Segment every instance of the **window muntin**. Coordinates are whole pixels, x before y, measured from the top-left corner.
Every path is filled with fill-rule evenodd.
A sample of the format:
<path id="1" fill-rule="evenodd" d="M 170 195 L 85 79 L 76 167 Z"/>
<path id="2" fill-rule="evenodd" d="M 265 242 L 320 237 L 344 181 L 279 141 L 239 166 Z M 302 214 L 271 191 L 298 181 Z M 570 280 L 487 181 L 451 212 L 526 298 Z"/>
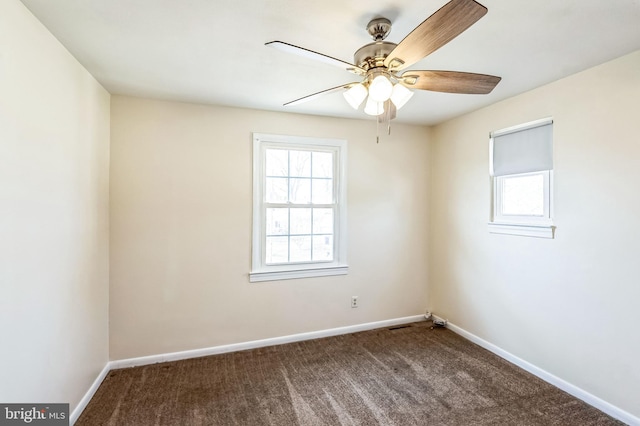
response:
<path id="1" fill-rule="evenodd" d="M 334 261 L 334 221 L 336 205 L 334 197 L 334 175 L 335 151 L 321 151 L 317 149 L 305 149 L 265 148 L 265 205 L 266 210 L 265 233 L 265 265 Z"/>
<path id="2" fill-rule="evenodd" d="M 346 208 L 344 170 L 346 158 L 346 141 L 259 134 L 254 134 L 254 206 L 253 253 L 251 281 L 262 280 L 272 272 L 277 272 L 277 278 L 294 278 L 298 276 L 315 276 L 309 270 L 323 270 L 317 275 L 331 275 L 335 273 L 346 273 Z M 307 271 L 302 274 L 296 274 L 300 271 Z"/>

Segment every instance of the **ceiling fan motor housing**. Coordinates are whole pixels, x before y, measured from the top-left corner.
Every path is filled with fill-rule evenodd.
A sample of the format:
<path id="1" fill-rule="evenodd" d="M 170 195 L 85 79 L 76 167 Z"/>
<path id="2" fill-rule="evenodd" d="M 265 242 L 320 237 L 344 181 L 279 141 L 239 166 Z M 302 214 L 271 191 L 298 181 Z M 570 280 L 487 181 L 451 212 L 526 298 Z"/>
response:
<path id="1" fill-rule="evenodd" d="M 382 41 L 378 41 L 366 45 L 357 50 L 354 55 L 354 63 L 365 70 L 380 67 L 384 67 L 384 60 L 397 45 L 394 43 Z"/>

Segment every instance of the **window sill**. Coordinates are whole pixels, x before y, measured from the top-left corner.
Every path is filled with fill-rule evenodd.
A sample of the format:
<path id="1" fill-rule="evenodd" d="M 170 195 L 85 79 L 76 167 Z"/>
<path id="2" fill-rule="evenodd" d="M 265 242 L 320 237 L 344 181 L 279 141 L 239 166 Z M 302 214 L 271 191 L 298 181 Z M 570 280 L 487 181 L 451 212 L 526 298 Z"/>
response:
<path id="1" fill-rule="evenodd" d="M 542 238 L 553 239 L 555 235 L 555 226 L 549 225 L 538 225 L 516 224 L 499 223 L 489 222 L 488 227 L 489 233 L 521 236 Z"/>
<path id="2" fill-rule="evenodd" d="M 344 265 L 345 266 L 335 266 L 322 268 L 308 269 L 288 270 L 261 272 L 253 272 L 249 273 L 249 281 L 253 282 L 272 281 L 281 280 L 303 278 L 308 278 L 339 275 L 344 275 L 348 274 L 348 266 Z"/>

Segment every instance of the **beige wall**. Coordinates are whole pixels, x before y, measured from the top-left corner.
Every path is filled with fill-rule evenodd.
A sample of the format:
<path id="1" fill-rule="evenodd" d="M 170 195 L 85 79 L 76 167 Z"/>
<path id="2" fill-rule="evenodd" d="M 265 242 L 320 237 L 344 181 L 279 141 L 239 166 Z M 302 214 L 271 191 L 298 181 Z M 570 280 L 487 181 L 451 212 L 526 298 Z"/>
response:
<path id="1" fill-rule="evenodd" d="M 167 102 L 117 96 L 112 97 L 111 186 L 111 299 L 110 359 L 118 359 L 215 346 L 420 314 L 424 312 L 427 286 L 428 205 L 430 144 L 427 128 L 394 124 L 392 136 L 375 143 L 376 122 L 349 120 Z M 252 181 L 251 132 L 348 139 L 348 259 L 350 274 L 343 276 L 250 283 L 247 275 L 251 266 Z M 350 296 L 359 295 L 360 308 L 350 309 Z"/>
<path id="2" fill-rule="evenodd" d="M 0 402 L 70 402 L 72 411 L 108 361 L 108 206 L 109 118 L 110 96 L 95 80 L 17 0 L 2 0 L 0 6 L 0 334 Z"/>
<path id="3" fill-rule="evenodd" d="M 273 337 L 419 314 L 427 307 L 461 327 L 527 361 L 639 417 L 638 401 L 640 337 L 634 325 L 640 322 L 640 264 L 636 258 L 640 248 L 640 193 L 635 186 L 640 179 L 640 121 L 640 51 L 430 129 L 394 124 L 392 137 L 375 144 L 375 123 L 148 100 L 109 95 L 17 0 L 0 2 L 0 334 L 0 402 L 71 402 L 72 410 L 109 359 L 142 356 Z M 349 276 L 248 283 L 251 249 L 251 135 L 251 131 L 348 139 Z M 489 234 L 488 132 L 546 116 L 554 117 L 556 239 L 550 240 Z M 352 310 L 349 305 L 351 295 L 359 295 L 361 307 Z M 111 204 L 109 200 L 109 143 L 111 130 Z"/>
<path id="4" fill-rule="evenodd" d="M 435 127 L 432 158 L 433 182 L 431 205 L 431 306 L 442 316 L 459 326 L 533 364 L 639 417 L 640 367 L 640 334 L 636 325 L 640 323 L 640 261 L 640 189 L 640 51 Z M 548 116 L 554 117 L 555 199 L 556 238 L 552 240 L 489 234 L 486 225 L 489 217 L 488 132 Z"/>

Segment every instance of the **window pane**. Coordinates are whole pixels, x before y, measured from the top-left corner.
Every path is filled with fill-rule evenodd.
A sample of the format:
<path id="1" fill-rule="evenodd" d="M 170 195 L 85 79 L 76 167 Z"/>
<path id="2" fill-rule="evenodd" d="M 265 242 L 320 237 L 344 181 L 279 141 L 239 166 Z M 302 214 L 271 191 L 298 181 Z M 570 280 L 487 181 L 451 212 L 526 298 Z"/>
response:
<path id="1" fill-rule="evenodd" d="M 314 208 L 313 211 L 313 234 L 333 234 L 334 230 L 334 226 L 333 209 L 329 208 Z"/>
<path id="2" fill-rule="evenodd" d="M 311 151 L 290 151 L 290 176 L 299 177 L 311 177 Z"/>
<path id="3" fill-rule="evenodd" d="M 328 236 L 313 236 L 313 261 L 329 261 L 333 260 L 333 236 L 326 235 Z"/>
<path id="4" fill-rule="evenodd" d="M 312 177 L 324 177 L 329 178 L 333 177 L 333 153 L 317 152 L 313 152 L 313 164 Z"/>
<path id="5" fill-rule="evenodd" d="M 287 208 L 268 208 L 266 218 L 266 231 L 267 235 L 287 235 L 289 232 L 289 217 Z"/>
<path id="6" fill-rule="evenodd" d="M 266 149 L 265 156 L 266 163 L 265 165 L 265 169 L 266 176 L 288 176 L 288 151 L 279 149 Z"/>
<path id="7" fill-rule="evenodd" d="M 502 215 L 517 215 L 540 216 L 544 216 L 544 177 L 541 173 L 536 175 L 512 177 L 502 177 Z"/>
<path id="8" fill-rule="evenodd" d="M 290 210 L 291 229 L 290 233 L 293 235 L 307 234 L 311 234 L 311 208 L 295 208 Z"/>
<path id="9" fill-rule="evenodd" d="M 291 236 L 290 239 L 290 262 L 302 262 L 311 260 L 311 236 Z"/>
<path id="10" fill-rule="evenodd" d="M 312 203 L 317 204 L 331 204 L 333 201 L 333 181 L 330 179 L 312 179 Z"/>
<path id="11" fill-rule="evenodd" d="M 292 203 L 301 204 L 309 204 L 311 200 L 311 179 L 307 178 L 290 178 L 290 190 L 289 199 Z"/>
<path id="12" fill-rule="evenodd" d="M 288 237 L 266 237 L 266 264 L 284 263 L 288 262 Z"/>
<path id="13" fill-rule="evenodd" d="M 286 178 L 266 178 L 265 191 L 266 201 L 272 203 L 286 203 L 288 200 L 288 189 L 287 185 L 288 179 Z"/>

